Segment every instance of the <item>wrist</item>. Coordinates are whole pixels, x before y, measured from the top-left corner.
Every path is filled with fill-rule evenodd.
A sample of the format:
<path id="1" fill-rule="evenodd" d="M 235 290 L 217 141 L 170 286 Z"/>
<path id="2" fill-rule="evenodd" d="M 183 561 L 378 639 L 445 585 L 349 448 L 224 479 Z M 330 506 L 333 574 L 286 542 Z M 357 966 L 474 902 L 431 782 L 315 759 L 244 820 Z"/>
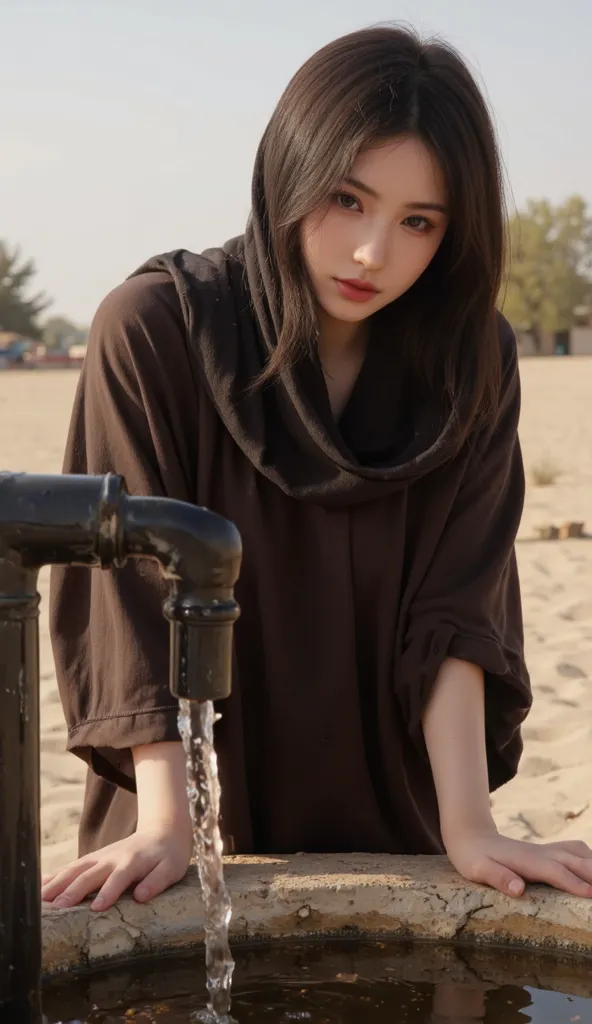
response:
<path id="1" fill-rule="evenodd" d="M 446 850 L 455 843 L 469 837 L 495 835 L 499 833 L 492 815 L 485 813 L 480 815 L 479 814 L 460 816 L 454 819 L 441 820 L 440 825 L 442 840 Z"/>

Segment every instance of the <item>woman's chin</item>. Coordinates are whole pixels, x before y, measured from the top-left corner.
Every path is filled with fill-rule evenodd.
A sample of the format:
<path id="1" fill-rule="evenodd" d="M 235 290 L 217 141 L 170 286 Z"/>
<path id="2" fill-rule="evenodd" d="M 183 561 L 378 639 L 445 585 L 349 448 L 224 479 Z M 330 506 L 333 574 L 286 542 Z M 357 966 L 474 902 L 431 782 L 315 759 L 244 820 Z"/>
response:
<path id="1" fill-rule="evenodd" d="M 320 303 L 326 315 L 336 321 L 354 324 L 362 322 L 375 312 L 375 303 L 369 302 L 366 304 L 357 304 L 344 299 L 338 301 L 328 301 Z"/>

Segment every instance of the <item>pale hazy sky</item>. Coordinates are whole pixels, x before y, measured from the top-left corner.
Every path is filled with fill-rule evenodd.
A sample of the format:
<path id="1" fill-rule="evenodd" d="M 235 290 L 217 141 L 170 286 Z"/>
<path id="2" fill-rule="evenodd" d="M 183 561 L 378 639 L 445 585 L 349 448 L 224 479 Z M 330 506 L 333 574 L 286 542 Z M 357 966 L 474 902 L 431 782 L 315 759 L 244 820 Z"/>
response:
<path id="1" fill-rule="evenodd" d="M 200 250 L 241 232 L 248 211 L 251 168 L 257 143 L 276 101 L 292 73 L 319 46 L 345 32 L 376 22 L 401 19 L 447 38 L 461 50 L 479 76 L 495 113 L 512 193 L 518 207 L 530 196 L 559 200 L 576 191 L 592 201 L 592 0 L 333 0 L 98 0 L 0 0 L 0 237 L 36 260 L 39 286 L 56 300 L 50 311 L 87 323 L 103 295 L 152 254 L 179 247 Z"/>

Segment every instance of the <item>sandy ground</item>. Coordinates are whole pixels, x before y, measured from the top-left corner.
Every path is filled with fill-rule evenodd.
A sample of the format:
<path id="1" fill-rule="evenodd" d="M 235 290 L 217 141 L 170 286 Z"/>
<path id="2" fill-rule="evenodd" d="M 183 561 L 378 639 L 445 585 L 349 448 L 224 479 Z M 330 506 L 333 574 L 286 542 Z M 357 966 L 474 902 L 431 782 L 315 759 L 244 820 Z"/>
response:
<path id="1" fill-rule="evenodd" d="M 592 360 L 526 360 L 522 362 L 523 404 L 521 435 L 529 481 L 527 501 L 518 547 L 523 595 L 528 660 L 535 694 L 534 708 L 524 730 L 525 752 L 519 775 L 493 798 L 498 825 L 512 837 L 537 839 L 582 838 L 592 844 L 592 794 L 590 787 L 592 764 L 592 540 L 575 540 L 550 542 L 532 541 L 537 525 L 581 519 L 592 533 Z M 11 372 L 0 374 L 0 467 L 35 472 L 59 472 L 77 376 L 75 371 Z M 49 871 L 75 856 L 77 821 L 83 793 L 84 765 L 65 750 L 65 732 L 55 679 L 47 625 L 48 571 L 39 577 L 42 600 L 41 641 L 42 832 L 44 868 Z M 543 487 L 532 485 L 531 470 L 547 459 L 560 471 L 555 484 Z"/>

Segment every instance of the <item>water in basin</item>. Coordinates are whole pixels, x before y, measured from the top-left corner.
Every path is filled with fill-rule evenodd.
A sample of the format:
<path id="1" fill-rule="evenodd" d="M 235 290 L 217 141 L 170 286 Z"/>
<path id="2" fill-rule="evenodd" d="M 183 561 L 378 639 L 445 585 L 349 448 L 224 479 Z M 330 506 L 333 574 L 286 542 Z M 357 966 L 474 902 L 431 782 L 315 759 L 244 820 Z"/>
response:
<path id="1" fill-rule="evenodd" d="M 286 1024 L 295 1020 L 315 1024 L 541 1024 L 592 1024 L 592 965 L 590 961 L 532 953 L 488 950 L 481 947 L 453 947 L 368 941 L 338 940 L 330 941 L 236 947 L 232 1017 L 240 1024 Z M 44 1009 L 50 1024 L 186 1024 L 203 1018 L 205 977 L 203 951 L 188 955 L 156 958 L 140 963 L 136 961 L 87 976 L 60 978 L 45 986 Z"/>

